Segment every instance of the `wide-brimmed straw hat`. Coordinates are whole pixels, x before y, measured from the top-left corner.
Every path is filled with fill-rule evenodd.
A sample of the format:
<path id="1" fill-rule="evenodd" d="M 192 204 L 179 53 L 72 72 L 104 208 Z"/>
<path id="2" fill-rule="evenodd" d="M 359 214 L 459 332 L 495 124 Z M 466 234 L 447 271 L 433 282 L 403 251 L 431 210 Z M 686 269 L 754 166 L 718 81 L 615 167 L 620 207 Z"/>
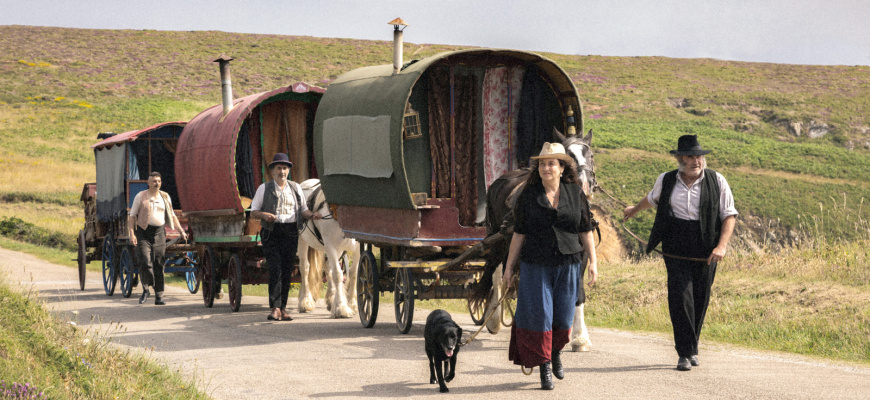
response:
<path id="1" fill-rule="evenodd" d="M 539 155 L 531 157 L 533 159 L 537 159 L 554 158 L 559 159 L 565 161 L 569 163 L 573 163 L 573 160 L 571 156 L 567 154 L 563 145 L 559 143 L 553 143 L 545 142 Z"/>
<path id="2" fill-rule="evenodd" d="M 287 168 L 292 168 L 293 164 L 293 163 L 289 161 L 289 158 L 287 154 L 283 153 L 276 153 L 273 157 L 273 158 L 272 162 L 268 165 L 268 169 L 271 169 L 274 165 L 279 164 L 285 164 L 289 167 Z"/>
<path id="3" fill-rule="evenodd" d="M 711 153 L 711 150 L 704 150 L 697 141 L 697 135 L 683 135 L 678 140 L 678 149 L 670 151 L 670 154 L 680 156 L 686 155 L 689 156 L 705 155 Z"/>

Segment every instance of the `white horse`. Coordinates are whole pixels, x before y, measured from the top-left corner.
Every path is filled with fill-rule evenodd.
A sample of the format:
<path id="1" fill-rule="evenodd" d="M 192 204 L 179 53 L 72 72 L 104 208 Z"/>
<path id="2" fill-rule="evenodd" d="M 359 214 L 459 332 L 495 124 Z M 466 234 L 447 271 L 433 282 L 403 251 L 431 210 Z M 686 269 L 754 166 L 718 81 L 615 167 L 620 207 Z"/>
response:
<path id="1" fill-rule="evenodd" d="M 487 194 L 487 221 L 489 235 L 499 231 L 507 215 L 513 207 L 513 203 L 524 185 L 528 176 L 529 170 L 517 170 L 506 173 L 490 186 L 490 190 Z M 594 172 L 594 161 L 591 147 L 592 130 L 584 137 L 574 135 L 566 136 L 554 129 L 554 139 L 563 144 L 567 152 L 574 160 L 577 166 L 578 177 L 583 191 L 590 199 L 597 184 Z M 504 291 L 501 281 L 502 271 L 501 266 L 506 259 L 510 238 L 494 246 L 488 258 L 487 263 L 492 271 L 492 282 L 480 286 L 489 295 L 489 304 L 496 306 L 488 308 L 484 316 L 487 321 L 487 329 L 494 334 L 500 330 L 501 324 L 500 318 L 488 318 L 491 313 L 505 313 L 504 309 L 497 305 Z M 584 319 L 585 295 L 584 282 L 580 282 L 580 295 L 576 305 L 570 340 L 572 351 L 589 351 L 592 345 Z"/>
<path id="2" fill-rule="evenodd" d="M 353 239 L 346 239 L 337 221 L 331 217 L 329 206 L 326 201 L 318 179 L 310 179 L 301 183 L 305 196 L 309 201 L 309 207 L 312 212 L 318 212 L 325 217 L 321 220 L 308 220 L 300 235 L 297 253 L 299 260 L 299 270 L 301 278 L 298 306 L 298 312 L 310 312 L 314 309 L 316 296 L 319 294 L 322 281 L 320 270 L 322 263 L 309 263 L 307 256 L 311 248 L 325 253 L 328 270 L 328 288 L 325 300 L 333 318 L 350 318 L 358 312 L 356 281 L 360 256 L 358 243 Z M 339 263 L 345 253 L 349 256 L 351 261 L 347 267 L 347 284 L 345 289 L 344 275 Z M 313 270 L 309 271 L 310 266 Z"/>

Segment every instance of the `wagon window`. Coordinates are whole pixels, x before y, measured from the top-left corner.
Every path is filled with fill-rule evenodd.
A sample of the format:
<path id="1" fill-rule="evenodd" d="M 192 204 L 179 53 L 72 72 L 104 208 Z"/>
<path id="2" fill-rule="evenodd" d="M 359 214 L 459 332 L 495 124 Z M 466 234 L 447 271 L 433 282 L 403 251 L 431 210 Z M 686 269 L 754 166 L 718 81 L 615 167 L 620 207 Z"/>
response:
<path id="1" fill-rule="evenodd" d="M 408 102 L 404 115 L 403 120 L 403 129 L 404 139 L 410 139 L 419 138 L 423 136 L 420 130 L 420 126 L 419 113 L 413 109 Z"/>

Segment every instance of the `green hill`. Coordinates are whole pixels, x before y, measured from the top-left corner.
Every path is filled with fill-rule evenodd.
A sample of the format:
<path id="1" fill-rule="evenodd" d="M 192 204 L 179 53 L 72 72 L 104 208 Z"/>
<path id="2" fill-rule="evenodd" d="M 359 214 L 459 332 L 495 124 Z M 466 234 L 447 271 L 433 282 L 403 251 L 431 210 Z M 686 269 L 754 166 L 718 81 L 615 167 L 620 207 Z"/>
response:
<path id="1" fill-rule="evenodd" d="M 652 57 L 573 56 L 544 53 L 564 68 L 580 91 L 586 127 L 594 130 L 597 173 L 600 184 L 620 199 L 633 203 L 646 193 L 658 173 L 674 168 L 674 162 L 667 154 L 680 134 L 699 134 L 703 145 L 715 150 L 708 158 L 709 166 L 725 174 L 732 186 L 742 215 L 738 235 L 753 242 L 790 243 L 803 232 L 841 239 L 867 233 L 855 221 L 868 221 L 864 199 L 870 199 L 870 66 L 811 66 Z M 96 179 L 91 148 L 99 131 L 123 132 L 166 121 L 187 120 L 209 106 L 220 102 L 220 84 L 215 59 L 221 54 L 231 55 L 234 92 L 236 98 L 301 81 L 325 87 L 337 76 L 358 67 L 390 63 L 392 52 L 389 31 L 381 41 L 207 32 L 95 30 L 0 25 L 0 201 L 6 202 L 0 217 L 16 216 L 51 231 L 74 235 L 84 222 L 77 201 L 82 183 Z M 405 60 L 461 47 L 405 43 Z M 629 226 L 642 233 L 650 224 L 652 215 L 646 215 Z M 598 201 L 615 215 L 621 215 L 621 208 L 599 196 Z"/>

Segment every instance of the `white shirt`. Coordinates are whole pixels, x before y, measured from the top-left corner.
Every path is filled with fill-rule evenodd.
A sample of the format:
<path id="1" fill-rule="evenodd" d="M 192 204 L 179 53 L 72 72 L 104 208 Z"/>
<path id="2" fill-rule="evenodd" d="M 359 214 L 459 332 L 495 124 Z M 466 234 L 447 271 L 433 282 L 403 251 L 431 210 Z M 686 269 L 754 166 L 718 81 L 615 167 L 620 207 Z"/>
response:
<path id="1" fill-rule="evenodd" d="M 166 223 L 165 216 L 166 205 L 164 202 L 163 196 L 158 193 L 158 196 L 148 198 L 150 206 L 150 211 L 148 225 L 151 226 L 162 226 Z M 131 216 L 137 216 L 143 200 L 145 196 L 148 196 L 148 190 L 142 190 L 134 198 L 129 214 Z M 171 206 L 171 197 L 169 200 Z"/>
<path id="2" fill-rule="evenodd" d="M 295 222 L 297 218 L 296 213 L 296 197 L 291 189 L 292 184 L 304 201 L 304 193 L 300 185 L 293 181 L 288 180 L 283 189 L 276 184 L 275 187 L 275 193 L 278 198 L 278 202 L 276 210 L 276 223 L 288 223 Z M 259 185 L 251 204 L 251 210 L 257 211 L 261 211 L 265 191 L 266 183 Z M 306 202 L 302 201 L 300 208 L 303 213 L 308 210 Z"/>
<path id="3" fill-rule="evenodd" d="M 699 213 L 701 189 L 701 183 L 704 179 L 705 173 L 703 170 L 700 177 L 693 182 L 691 186 L 687 186 L 680 177 L 683 173 L 678 173 L 675 186 L 670 199 L 670 203 L 674 216 L 679 219 L 688 220 L 700 220 Z M 720 189 L 719 216 L 723 220 L 732 215 L 738 215 L 731 190 L 725 178 L 716 171 L 716 178 Z M 652 206 L 657 206 L 662 190 L 662 183 L 665 172 L 658 177 L 652 190 L 648 195 L 647 199 Z"/>

